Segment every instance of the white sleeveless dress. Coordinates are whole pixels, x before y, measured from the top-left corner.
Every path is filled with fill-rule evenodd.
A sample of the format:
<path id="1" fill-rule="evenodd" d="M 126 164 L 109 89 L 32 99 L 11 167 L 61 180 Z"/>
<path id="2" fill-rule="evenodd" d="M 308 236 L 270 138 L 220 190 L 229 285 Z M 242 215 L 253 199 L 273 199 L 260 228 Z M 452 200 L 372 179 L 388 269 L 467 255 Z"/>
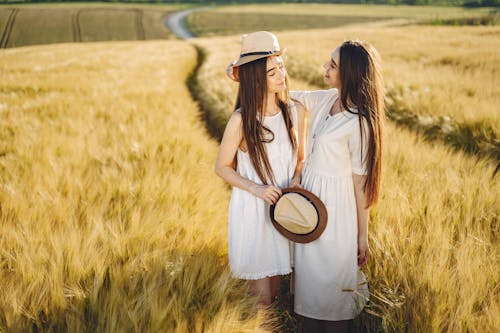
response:
<path id="1" fill-rule="evenodd" d="M 242 189 L 233 187 L 229 208 L 228 254 L 231 271 L 234 276 L 241 279 L 253 280 L 278 275 L 283 275 L 291 272 L 291 243 L 277 231 L 273 226 L 269 216 L 269 205 L 263 200 Z M 276 181 L 276 187 L 283 188 L 288 186 L 296 167 L 296 155 L 292 149 L 282 113 L 272 116 L 263 117 L 264 126 L 270 129 L 274 134 L 274 141 L 265 144 L 269 159 Z M 237 171 L 241 176 L 259 184 L 262 184 L 251 162 L 249 154 L 238 149 L 237 154 Z M 296 129 L 297 115 L 295 107 L 292 103 L 290 108 L 292 121 Z"/>
<path id="2" fill-rule="evenodd" d="M 357 263 L 357 213 L 352 174 L 366 175 L 365 165 L 362 161 L 360 146 L 361 141 L 358 115 L 344 112 L 330 116 L 329 111 L 338 96 L 337 88 L 329 90 L 306 92 L 291 92 L 291 97 L 298 100 L 308 109 L 310 118 L 306 158 L 302 174 L 302 186 L 315 194 L 325 203 L 328 213 L 327 227 L 322 235 L 316 240 L 307 244 L 295 244 L 294 262 L 295 266 L 295 297 L 294 304 L 295 312 L 304 316 L 317 319 L 334 321 L 353 319 L 363 308 L 368 298 L 368 288 L 363 274 L 359 269 Z M 363 141 L 363 154 L 367 149 L 367 142 Z"/>

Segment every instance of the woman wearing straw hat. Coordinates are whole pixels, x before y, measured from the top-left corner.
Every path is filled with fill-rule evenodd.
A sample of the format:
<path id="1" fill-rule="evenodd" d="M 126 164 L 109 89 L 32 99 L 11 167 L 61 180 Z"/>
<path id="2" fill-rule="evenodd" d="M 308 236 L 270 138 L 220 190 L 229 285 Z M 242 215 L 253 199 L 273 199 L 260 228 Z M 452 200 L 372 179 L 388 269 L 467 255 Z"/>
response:
<path id="1" fill-rule="evenodd" d="M 303 332 L 346 332 L 352 329 L 352 321 L 363 308 L 368 298 L 368 290 L 364 277 L 358 266 L 364 265 L 369 258 L 368 233 L 369 207 L 376 203 L 379 194 L 381 167 L 382 135 L 384 114 L 382 81 L 379 68 L 377 51 L 371 46 L 361 41 L 346 41 L 332 52 L 328 60 L 323 66 L 325 70 L 324 80 L 332 89 L 320 91 L 302 92 L 291 92 L 291 97 L 303 104 L 308 112 L 309 122 L 306 159 L 302 173 L 297 173 L 292 181 L 317 195 L 327 207 L 328 221 L 325 230 L 318 239 L 306 244 L 296 243 L 294 256 L 295 268 L 295 312 L 303 316 Z M 233 70 L 228 65 L 228 76 L 234 80 Z"/>
<path id="2" fill-rule="evenodd" d="M 288 80 L 277 38 L 269 32 L 261 31 L 242 36 L 242 45 L 239 59 L 233 63 L 234 77 L 240 84 L 235 110 L 227 123 L 217 158 L 215 172 L 233 187 L 229 210 L 229 244 L 228 248 L 230 268 L 234 276 L 249 281 L 251 292 L 260 296 L 260 302 L 265 305 L 269 305 L 277 294 L 280 275 L 291 273 L 290 242 L 272 226 L 269 215 L 269 205 L 274 204 L 281 194 L 281 188 L 288 187 L 293 176 L 297 177 L 303 156 L 303 109 L 297 110 L 294 104 L 289 101 L 288 90 Z"/>

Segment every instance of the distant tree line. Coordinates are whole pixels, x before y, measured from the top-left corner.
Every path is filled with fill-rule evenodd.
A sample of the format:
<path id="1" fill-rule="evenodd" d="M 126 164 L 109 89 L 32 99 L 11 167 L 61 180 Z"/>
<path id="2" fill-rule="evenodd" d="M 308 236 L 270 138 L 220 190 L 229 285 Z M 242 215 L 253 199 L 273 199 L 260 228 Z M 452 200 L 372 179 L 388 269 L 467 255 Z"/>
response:
<path id="1" fill-rule="evenodd" d="M 500 0 L 289 0 L 285 1 L 269 0 L 103 0 L 95 2 L 138 3 L 163 3 L 167 4 L 180 3 L 203 4 L 233 4 L 256 3 L 333 3 L 356 4 L 377 4 L 400 5 L 445 5 L 454 6 L 477 7 L 499 7 Z M 93 2 L 88 0 L 4 0 L 0 0 L 0 4 L 29 3 L 69 2 Z"/>

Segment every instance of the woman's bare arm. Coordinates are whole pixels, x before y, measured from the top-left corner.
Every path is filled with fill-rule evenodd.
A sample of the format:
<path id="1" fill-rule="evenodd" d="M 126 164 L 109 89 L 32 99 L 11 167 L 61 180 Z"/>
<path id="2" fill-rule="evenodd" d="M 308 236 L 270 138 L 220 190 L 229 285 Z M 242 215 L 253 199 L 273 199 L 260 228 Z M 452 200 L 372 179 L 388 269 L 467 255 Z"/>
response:
<path id="1" fill-rule="evenodd" d="M 368 241 L 368 231 L 369 209 L 367 205 L 366 197 L 363 188 L 364 184 L 366 180 L 366 176 L 358 175 L 354 173 L 352 174 L 357 210 L 358 236 L 358 265 L 360 266 L 364 265 L 367 261 L 370 253 Z"/>
<path id="2" fill-rule="evenodd" d="M 305 120 L 307 110 L 305 108 L 302 104 L 296 103 L 296 106 L 298 122 L 297 126 L 298 138 L 297 165 L 292 179 L 290 185 L 292 187 L 296 186 L 300 186 L 301 180 L 301 175 L 305 158 L 306 135 L 306 131 Z"/>
<path id="3" fill-rule="evenodd" d="M 234 168 L 234 162 L 238 148 L 243 138 L 242 119 L 240 112 L 234 112 L 227 124 L 219 150 L 215 166 L 215 173 L 232 186 L 240 188 L 264 200 L 270 204 L 274 204 L 281 195 L 281 190 L 273 186 L 267 185 L 261 185 L 239 175 Z"/>

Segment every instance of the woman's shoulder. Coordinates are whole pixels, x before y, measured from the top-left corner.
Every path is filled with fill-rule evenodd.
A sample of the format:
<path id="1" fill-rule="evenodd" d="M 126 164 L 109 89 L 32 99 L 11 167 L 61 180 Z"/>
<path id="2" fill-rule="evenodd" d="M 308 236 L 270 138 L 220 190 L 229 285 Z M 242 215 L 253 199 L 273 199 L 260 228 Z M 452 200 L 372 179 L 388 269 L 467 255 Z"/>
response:
<path id="1" fill-rule="evenodd" d="M 234 110 L 230 117 L 228 121 L 228 125 L 237 126 L 241 126 L 243 117 L 242 119 L 241 109 L 239 108 L 235 110 Z"/>

